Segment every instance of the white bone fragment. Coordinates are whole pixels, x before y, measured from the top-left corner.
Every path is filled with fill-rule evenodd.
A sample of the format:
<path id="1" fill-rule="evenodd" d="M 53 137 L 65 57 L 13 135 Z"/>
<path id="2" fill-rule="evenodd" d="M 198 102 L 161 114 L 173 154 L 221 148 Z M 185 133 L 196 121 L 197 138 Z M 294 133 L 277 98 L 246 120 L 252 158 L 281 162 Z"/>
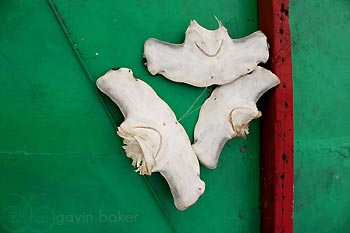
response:
<path id="1" fill-rule="evenodd" d="M 167 181 L 170 187 L 174 200 L 175 205 L 178 209 L 183 210 L 195 203 L 205 190 L 205 184 L 200 178 L 199 163 L 192 149 L 190 141 L 183 127 L 177 120 L 175 115 L 168 105 L 161 99 L 149 85 L 142 81 L 133 77 L 132 70 L 125 68 L 122 68 L 109 71 L 97 80 L 97 87 L 117 104 L 125 118 L 124 122 L 118 128 L 118 135 L 123 138 L 124 146 L 127 156 L 133 160 L 132 165 L 138 168 L 136 171 L 143 175 L 151 175 L 152 172 L 160 172 Z"/>
<path id="2" fill-rule="evenodd" d="M 261 117 L 261 112 L 257 110 L 256 103 L 258 100 L 266 91 L 279 84 L 279 78 L 271 72 L 263 68 L 258 66 L 253 72 L 242 77 L 228 84 L 217 87 L 212 93 L 210 97 L 205 101 L 201 108 L 198 121 L 195 127 L 194 134 L 194 143 L 192 146 L 200 162 L 208 168 L 216 168 L 221 151 L 227 141 L 237 136 L 244 137 L 248 134 L 249 124 L 250 120 Z"/>
<path id="3" fill-rule="evenodd" d="M 199 87 L 206 87 L 214 84 L 221 85 L 229 83 L 241 76 L 251 72 L 260 63 L 265 63 L 269 58 L 267 38 L 260 30 L 240 39 L 231 39 L 225 27 L 219 21 L 219 28 L 215 30 L 209 30 L 201 26 L 193 19 L 186 31 L 185 40 L 183 44 L 172 44 L 152 38 L 145 41 L 144 48 L 144 61 L 150 73 L 154 75 L 158 73 L 173 81 L 186 83 Z"/>

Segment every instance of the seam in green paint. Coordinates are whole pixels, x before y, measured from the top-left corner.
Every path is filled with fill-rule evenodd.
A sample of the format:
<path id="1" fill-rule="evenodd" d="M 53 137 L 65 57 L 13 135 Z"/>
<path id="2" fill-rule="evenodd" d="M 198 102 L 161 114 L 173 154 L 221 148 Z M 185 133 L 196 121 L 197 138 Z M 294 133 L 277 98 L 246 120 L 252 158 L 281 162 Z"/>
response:
<path id="1" fill-rule="evenodd" d="M 60 26 L 63 31 L 65 36 L 69 42 L 70 46 L 73 50 L 74 54 L 78 60 L 89 82 L 98 98 L 114 127 L 116 127 L 116 123 L 112 116 L 112 115 L 106 104 L 103 100 L 101 96 L 98 92 L 97 89 L 93 83 L 95 83 L 87 68 L 76 47 L 73 42 L 69 31 L 55 4 L 52 0 L 47 0 L 47 1 L 55 16 Z M 161 211 L 165 217 L 168 223 L 172 229 L 174 233 L 177 233 L 175 226 L 171 220 L 171 219 L 161 202 L 160 199 L 155 191 L 152 186 L 151 183 L 147 177 L 143 176 L 144 181 L 151 192 L 159 207 Z"/>

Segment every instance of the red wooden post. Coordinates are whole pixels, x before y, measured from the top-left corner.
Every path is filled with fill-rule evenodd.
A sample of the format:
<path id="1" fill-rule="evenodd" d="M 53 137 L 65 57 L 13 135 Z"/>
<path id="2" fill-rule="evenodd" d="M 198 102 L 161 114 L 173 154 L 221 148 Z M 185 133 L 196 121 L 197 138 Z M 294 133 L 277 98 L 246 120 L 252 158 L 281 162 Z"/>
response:
<path id="1" fill-rule="evenodd" d="M 262 99 L 263 113 L 261 120 L 261 232 L 266 233 L 278 232 L 279 233 L 289 233 L 293 232 L 293 208 L 294 174 L 293 167 L 294 145 L 293 110 L 292 66 L 291 53 L 291 45 L 289 23 L 289 0 L 259 0 L 259 21 L 260 29 L 267 35 L 270 46 L 270 60 L 267 66 L 281 79 L 281 84 L 276 88 L 270 92 Z"/>

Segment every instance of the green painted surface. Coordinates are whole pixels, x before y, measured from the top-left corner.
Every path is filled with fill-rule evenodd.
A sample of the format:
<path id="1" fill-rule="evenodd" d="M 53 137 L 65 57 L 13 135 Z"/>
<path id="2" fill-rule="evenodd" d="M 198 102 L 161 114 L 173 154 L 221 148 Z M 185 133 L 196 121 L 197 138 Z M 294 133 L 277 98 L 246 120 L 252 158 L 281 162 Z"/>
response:
<path id="1" fill-rule="evenodd" d="M 350 220 L 350 114 L 350 62 L 350 2 L 346 0 L 333 1 L 329 0 L 313 1 L 304 1 L 292 0 L 290 6 L 291 26 L 293 49 L 293 67 L 295 110 L 295 227 L 295 233 L 329 232 L 338 233 L 349 232 Z"/>
<path id="2" fill-rule="evenodd" d="M 206 183 L 206 191 L 197 204 L 183 212 L 176 210 L 168 187 L 163 178 L 157 174 L 144 178 L 134 173 L 129 160 L 121 149 L 121 140 L 115 133 L 116 126 L 122 122 L 122 117 L 117 107 L 97 91 L 93 81 L 113 66 L 132 68 L 135 75 L 149 83 L 163 99 L 167 101 L 179 118 L 183 115 L 204 89 L 173 83 L 160 77 L 151 77 L 142 64 L 142 45 L 146 38 L 151 37 L 178 43 L 183 41 L 185 30 L 191 18 L 197 19 L 204 26 L 213 29 L 218 27 L 213 15 L 219 16 L 233 38 L 244 36 L 257 29 L 256 1 L 229 0 L 212 2 L 207 0 L 195 1 L 108 1 L 81 0 L 69 1 L 56 0 L 51 6 L 46 1 L 0 1 L 0 183 L 0 232 L 201 232 L 259 232 L 259 131 L 258 121 L 253 121 L 250 134 L 246 140 L 234 139 L 225 146 L 217 170 L 201 169 L 203 179 Z M 181 121 L 191 138 L 199 109 Z M 211 92 L 209 87 L 193 109 L 198 107 Z"/>

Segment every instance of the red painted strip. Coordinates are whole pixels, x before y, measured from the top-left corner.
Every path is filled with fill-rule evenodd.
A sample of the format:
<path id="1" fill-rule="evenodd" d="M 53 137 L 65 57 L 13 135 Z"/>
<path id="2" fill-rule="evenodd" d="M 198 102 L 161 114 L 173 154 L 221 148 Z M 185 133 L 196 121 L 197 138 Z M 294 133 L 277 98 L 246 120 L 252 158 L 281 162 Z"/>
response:
<path id="1" fill-rule="evenodd" d="M 260 29 L 267 35 L 270 46 L 270 60 L 267 66 L 281 79 L 281 84 L 276 88 L 268 93 L 262 100 L 262 108 L 263 116 L 261 119 L 261 232 L 266 233 L 278 232 L 279 233 L 293 233 L 293 210 L 294 172 L 293 167 L 294 145 L 293 110 L 292 64 L 291 53 L 291 45 L 289 23 L 289 0 L 259 0 L 259 21 Z"/>

